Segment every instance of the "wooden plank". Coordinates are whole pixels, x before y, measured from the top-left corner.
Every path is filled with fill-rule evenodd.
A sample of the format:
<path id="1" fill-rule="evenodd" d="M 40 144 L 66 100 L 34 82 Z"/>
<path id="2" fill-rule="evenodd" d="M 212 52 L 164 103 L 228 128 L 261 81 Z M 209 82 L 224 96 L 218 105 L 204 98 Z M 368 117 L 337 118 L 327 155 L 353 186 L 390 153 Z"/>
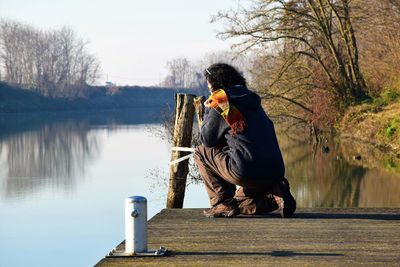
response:
<path id="1" fill-rule="evenodd" d="M 400 261 L 400 209 L 300 209 L 292 219 L 281 219 L 276 213 L 265 216 L 240 216 L 236 218 L 204 218 L 201 209 L 164 209 L 149 221 L 149 248 L 156 248 L 164 246 L 171 251 L 170 255 L 162 258 L 133 258 L 103 259 L 96 266 L 174 266 L 178 265 L 203 266 L 261 266 L 283 264 L 287 266 L 322 266 L 326 265 L 345 266 L 361 265 L 378 266 L 398 265 Z M 120 247 L 125 246 L 121 242 Z"/>

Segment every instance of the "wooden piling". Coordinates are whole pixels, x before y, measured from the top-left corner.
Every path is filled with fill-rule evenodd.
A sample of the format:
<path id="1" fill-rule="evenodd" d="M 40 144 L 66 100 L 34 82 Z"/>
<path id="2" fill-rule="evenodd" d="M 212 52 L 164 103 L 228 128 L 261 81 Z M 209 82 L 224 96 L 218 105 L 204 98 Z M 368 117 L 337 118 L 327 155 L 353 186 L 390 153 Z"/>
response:
<path id="1" fill-rule="evenodd" d="M 187 94 L 176 94 L 175 98 L 176 102 L 175 123 L 173 137 L 173 146 L 180 147 L 190 147 L 191 145 L 193 123 L 195 110 L 193 102 L 195 96 Z M 170 166 L 169 186 L 167 200 L 167 208 L 182 208 L 184 199 L 187 175 L 189 170 L 188 165 L 188 159 Z M 172 151 L 171 157 L 171 161 L 187 155 L 189 152 L 177 151 Z"/>
<path id="2" fill-rule="evenodd" d="M 204 104 L 205 100 L 206 100 L 204 96 L 199 96 L 194 98 L 194 104 L 196 112 L 198 124 L 199 130 L 201 130 L 201 126 L 203 122 L 204 113 L 205 109 Z"/>

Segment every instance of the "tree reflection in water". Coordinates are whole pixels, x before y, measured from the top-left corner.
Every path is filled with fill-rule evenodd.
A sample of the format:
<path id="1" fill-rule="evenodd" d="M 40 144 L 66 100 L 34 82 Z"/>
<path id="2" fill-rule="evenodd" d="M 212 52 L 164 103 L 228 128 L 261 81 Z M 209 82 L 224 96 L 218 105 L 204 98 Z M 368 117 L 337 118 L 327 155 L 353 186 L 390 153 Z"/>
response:
<path id="1" fill-rule="evenodd" d="M 400 207 L 400 175 L 388 172 L 381 169 L 370 169 L 346 160 L 348 156 L 344 157 L 340 145 L 332 142 L 326 143 L 329 148 L 329 152 L 325 151 L 320 147 L 315 148 L 304 139 L 296 139 L 284 134 L 277 134 L 286 165 L 286 176 L 288 177 L 299 207 Z M 374 193 L 372 187 L 379 185 L 380 194 Z"/>
<path id="2" fill-rule="evenodd" d="M 78 181 L 84 178 L 85 168 L 99 156 L 102 145 L 101 135 L 91 129 L 99 127 L 113 129 L 129 125 L 148 124 L 161 124 L 160 107 L 138 107 L 130 109 L 110 110 L 99 110 L 80 112 L 43 113 L 21 114 L 0 114 L 0 196 L 11 197 L 24 197 L 43 187 L 57 187 L 66 190 L 76 187 Z"/>
<path id="3" fill-rule="evenodd" d="M 3 184 L 5 193 L 7 197 L 18 196 L 24 196 L 43 186 L 60 187 L 67 189 L 73 187 L 78 179 L 84 176 L 85 169 L 92 160 L 99 154 L 100 146 L 99 136 L 94 134 L 90 134 L 90 126 L 87 121 L 66 120 L 65 121 L 46 124 L 37 129 L 23 132 L 6 136 L 1 142 L 0 156 L 2 169 L 1 175 L 5 181 Z"/>
<path id="4" fill-rule="evenodd" d="M 148 123 L 161 124 L 159 111 L 153 110 L 137 110 L 112 114 L 100 114 L 96 112 L 91 115 L 44 119 L 36 117 L 32 118 L 24 115 L 21 120 L 12 119 L 5 122 L 0 116 L 0 197 L 11 198 L 22 198 L 46 187 L 55 187 L 65 190 L 74 189 L 85 175 L 85 169 L 99 156 L 102 145 L 102 135 L 90 130 L 97 126 L 118 128 L 124 125 L 130 125 Z M 396 160 L 385 158 L 375 151 L 369 151 L 365 146 L 359 147 L 352 143 L 341 146 L 333 142 L 327 143 L 329 151 L 318 148 L 314 149 L 304 138 L 294 139 L 279 132 L 278 137 L 286 166 L 286 175 L 289 179 L 299 207 L 400 207 L 400 175 L 394 172 L 390 173 L 377 167 L 380 160 L 395 162 L 389 166 L 397 164 Z M 362 155 L 362 160 L 354 159 L 356 155 Z"/>

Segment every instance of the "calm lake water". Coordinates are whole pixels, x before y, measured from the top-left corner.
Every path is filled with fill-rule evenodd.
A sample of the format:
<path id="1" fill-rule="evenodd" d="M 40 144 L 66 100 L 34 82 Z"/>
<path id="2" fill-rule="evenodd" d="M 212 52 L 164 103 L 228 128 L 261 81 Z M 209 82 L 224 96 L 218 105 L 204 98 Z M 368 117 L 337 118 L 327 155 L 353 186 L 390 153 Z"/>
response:
<path id="1" fill-rule="evenodd" d="M 124 198 L 133 195 L 142 195 L 148 198 L 149 219 L 165 206 L 170 145 L 162 137 L 165 133 L 157 110 L 143 109 L 133 109 L 124 111 L 97 112 L 81 114 L 41 114 L 0 116 L 0 266 L 92 266 L 124 238 Z M 315 149 L 306 141 L 281 134 L 279 138 L 286 165 L 286 172 L 299 207 L 400 207 L 400 176 L 396 172 L 396 162 L 378 155 L 374 161 L 370 155 L 376 155 L 351 143 L 341 145 L 330 141 L 324 145 L 330 149 Z M 184 207 L 208 207 L 208 200 L 202 185 L 193 183 L 188 186 Z M 388 171 L 373 162 L 383 163 Z"/>

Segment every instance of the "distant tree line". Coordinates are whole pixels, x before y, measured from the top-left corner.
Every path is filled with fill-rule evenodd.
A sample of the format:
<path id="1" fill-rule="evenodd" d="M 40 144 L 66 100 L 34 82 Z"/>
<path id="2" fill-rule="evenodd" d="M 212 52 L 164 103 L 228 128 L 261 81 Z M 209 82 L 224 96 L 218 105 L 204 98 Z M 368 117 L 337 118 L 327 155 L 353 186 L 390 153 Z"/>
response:
<path id="1" fill-rule="evenodd" d="M 206 81 L 203 75 L 204 70 L 212 64 L 220 62 L 229 63 L 237 67 L 240 71 L 244 72 L 244 75 L 249 78 L 252 65 L 252 57 L 248 55 L 241 55 L 228 51 L 221 51 L 217 52 L 211 52 L 206 54 L 199 60 L 190 60 L 184 57 L 180 57 L 172 59 L 167 62 L 167 75 L 159 86 L 180 88 L 207 89 Z"/>
<path id="2" fill-rule="evenodd" d="M 266 101 L 267 108 L 272 116 L 288 121 L 292 121 L 294 125 L 301 124 L 314 125 L 322 128 L 332 126 L 348 106 L 376 97 L 388 90 L 400 90 L 400 0 L 254 0 L 249 7 L 241 7 L 237 9 L 219 12 L 212 21 L 222 23 L 227 27 L 218 35 L 222 38 L 235 38 L 237 41 L 234 47 L 236 51 L 257 51 L 253 67 L 251 79 L 253 87 L 258 89 Z"/>
<path id="3" fill-rule="evenodd" d="M 161 108 L 166 109 L 174 104 L 174 94 L 184 92 L 194 94 L 193 90 L 184 89 L 178 90 L 175 88 L 151 87 L 129 86 L 119 87 L 118 91 L 112 94 L 107 86 L 90 86 L 85 93 L 85 97 L 65 98 L 58 97 L 56 98 L 51 98 L 44 96 L 37 92 L 23 89 L 17 86 L 13 86 L 4 82 L 0 82 L 0 113 L 36 112 L 45 111 L 81 111 L 115 109 L 146 108 L 150 108 L 157 110 Z"/>
<path id="4" fill-rule="evenodd" d="M 74 97 L 79 95 L 88 85 L 93 83 L 98 78 L 100 67 L 98 59 L 93 55 L 88 52 L 87 43 L 79 38 L 73 30 L 67 27 L 53 30 L 41 30 L 20 22 L 2 19 L 0 22 L 0 66 L 1 80 L 11 84 L 17 85 L 40 93 L 45 96 L 56 97 Z"/>

